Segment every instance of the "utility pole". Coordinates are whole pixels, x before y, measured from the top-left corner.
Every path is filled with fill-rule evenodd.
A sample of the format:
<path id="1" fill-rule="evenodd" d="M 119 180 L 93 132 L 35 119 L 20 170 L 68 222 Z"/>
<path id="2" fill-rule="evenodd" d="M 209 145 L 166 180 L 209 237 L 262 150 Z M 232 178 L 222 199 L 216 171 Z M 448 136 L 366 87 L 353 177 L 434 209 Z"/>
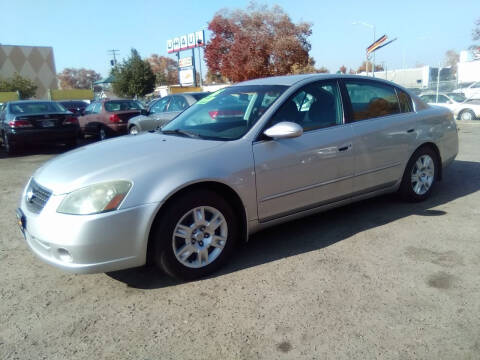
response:
<path id="1" fill-rule="evenodd" d="M 369 28 L 373 30 L 373 43 L 376 41 L 375 36 L 376 30 L 375 25 L 370 24 L 362 21 L 355 21 L 351 23 L 353 24 L 351 25 L 361 25 Z M 375 72 L 375 52 L 373 52 L 372 72 L 372 76 L 375 77 L 374 70 Z M 367 77 L 368 75 L 368 53 L 367 56 L 367 68 L 366 66 L 367 72 Z"/>
<path id="2" fill-rule="evenodd" d="M 201 47 L 198 47 L 199 61 L 200 78 L 200 87 L 204 88 L 203 87 L 202 72 L 202 64 L 201 66 L 202 62 L 201 51 Z"/>
<path id="3" fill-rule="evenodd" d="M 110 61 L 112 67 L 116 66 L 117 65 L 116 54 L 119 53 L 119 50 L 115 49 L 110 49 L 112 50 L 108 50 L 108 53 L 113 56 L 113 60 Z"/>

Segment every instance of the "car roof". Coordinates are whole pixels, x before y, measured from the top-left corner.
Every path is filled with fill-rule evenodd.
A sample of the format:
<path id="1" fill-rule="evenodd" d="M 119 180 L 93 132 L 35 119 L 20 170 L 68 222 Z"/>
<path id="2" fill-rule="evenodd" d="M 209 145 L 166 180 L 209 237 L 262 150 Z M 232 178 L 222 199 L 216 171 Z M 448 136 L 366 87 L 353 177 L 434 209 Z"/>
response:
<path id="1" fill-rule="evenodd" d="M 316 81 L 319 80 L 346 79 L 350 79 L 354 80 L 363 79 L 372 81 L 381 82 L 387 84 L 396 86 L 402 89 L 404 88 L 399 85 L 383 79 L 364 76 L 358 75 L 334 74 L 302 74 L 298 75 L 289 75 L 269 77 L 250 80 L 238 83 L 232 86 L 259 85 L 278 85 L 291 86 L 299 82 L 306 80 Z"/>
<path id="2" fill-rule="evenodd" d="M 53 103 L 56 101 L 46 100 L 17 100 L 15 101 L 10 101 L 7 103 L 11 104 L 15 104 L 32 103 L 45 102 L 49 102 Z"/>

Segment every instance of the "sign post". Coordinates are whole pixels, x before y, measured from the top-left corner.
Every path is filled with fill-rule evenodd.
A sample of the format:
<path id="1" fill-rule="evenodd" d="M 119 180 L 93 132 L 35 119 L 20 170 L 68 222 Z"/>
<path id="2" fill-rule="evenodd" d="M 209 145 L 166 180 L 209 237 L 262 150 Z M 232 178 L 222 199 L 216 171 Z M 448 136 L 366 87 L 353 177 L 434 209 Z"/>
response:
<path id="1" fill-rule="evenodd" d="M 167 40 L 167 54 L 176 53 L 177 57 L 179 80 L 180 87 L 190 82 L 191 73 L 193 72 L 193 78 L 190 84 L 194 84 L 196 88 L 197 86 L 195 56 L 194 48 L 199 48 L 200 86 L 202 86 L 201 53 L 200 48 L 205 46 L 204 35 L 204 30 L 194 32 Z M 180 52 L 188 49 L 192 49 L 192 58 L 180 58 Z M 191 67 L 191 70 L 186 68 Z"/>

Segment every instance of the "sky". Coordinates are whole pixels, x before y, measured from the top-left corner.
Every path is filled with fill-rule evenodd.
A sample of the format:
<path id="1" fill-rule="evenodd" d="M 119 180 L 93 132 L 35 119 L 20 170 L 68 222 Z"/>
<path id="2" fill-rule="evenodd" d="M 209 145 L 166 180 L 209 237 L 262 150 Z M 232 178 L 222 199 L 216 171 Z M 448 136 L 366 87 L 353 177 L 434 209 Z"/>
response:
<path id="1" fill-rule="evenodd" d="M 143 58 L 154 54 L 175 57 L 166 53 L 166 41 L 171 38 L 206 28 L 217 11 L 224 9 L 247 8 L 249 0 L 226 1 L 213 0 L 195 1 L 191 0 L 171 1 L 138 0 L 134 1 L 86 0 L 26 0 L 10 1 L 2 0 L 1 11 L 0 44 L 11 45 L 53 46 L 57 73 L 68 67 L 93 69 L 105 76 L 109 74 L 111 56 L 108 49 L 118 49 L 120 59 L 129 56 L 131 48 L 136 48 Z M 382 1 L 278 0 L 274 1 L 256 1 L 261 4 L 280 5 L 295 23 L 302 21 L 312 23 L 311 48 L 310 55 L 314 58 L 318 67 L 324 66 L 334 73 L 341 66 L 356 69 L 365 58 L 365 49 L 373 40 L 373 30 L 369 27 L 353 23 L 364 22 L 375 26 L 377 38 L 385 34 L 391 39 L 398 39 L 376 53 L 376 63 L 384 63 L 389 70 L 425 64 L 435 66 L 443 63 L 446 50 L 452 49 L 458 52 L 468 48 L 473 42 L 471 33 L 476 19 L 480 18 L 480 0 L 424 0 Z M 207 43 L 209 34 L 207 30 L 206 37 Z"/>

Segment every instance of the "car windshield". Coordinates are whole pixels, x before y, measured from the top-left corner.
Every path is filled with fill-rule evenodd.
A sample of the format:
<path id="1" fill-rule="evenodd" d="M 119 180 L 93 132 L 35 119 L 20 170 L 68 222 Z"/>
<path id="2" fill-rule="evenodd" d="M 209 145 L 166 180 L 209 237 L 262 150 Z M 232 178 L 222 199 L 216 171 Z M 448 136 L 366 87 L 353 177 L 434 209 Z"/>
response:
<path id="1" fill-rule="evenodd" d="M 467 100 L 465 96 L 463 94 L 459 93 L 450 93 L 447 95 L 455 101 L 458 102 L 463 102 Z"/>
<path id="2" fill-rule="evenodd" d="M 221 140 L 234 140 L 244 136 L 260 117 L 279 97 L 286 89 L 286 86 L 250 85 L 252 86 L 235 86 L 223 89 L 209 95 L 200 100 L 182 113 L 172 121 L 162 128 L 162 132 L 167 133 L 188 134 L 201 138 Z"/>
<path id="3" fill-rule="evenodd" d="M 10 112 L 14 114 L 29 114 L 44 113 L 59 112 L 63 112 L 67 111 L 61 104 L 53 102 L 25 102 L 21 103 L 12 103 L 10 106 Z"/>
<path id="4" fill-rule="evenodd" d="M 141 105 L 138 101 L 132 100 L 117 100 L 115 101 L 109 101 L 105 102 L 105 110 L 109 112 L 121 111 L 128 110 L 140 110 L 144 109 L 143 105 Z"/>

